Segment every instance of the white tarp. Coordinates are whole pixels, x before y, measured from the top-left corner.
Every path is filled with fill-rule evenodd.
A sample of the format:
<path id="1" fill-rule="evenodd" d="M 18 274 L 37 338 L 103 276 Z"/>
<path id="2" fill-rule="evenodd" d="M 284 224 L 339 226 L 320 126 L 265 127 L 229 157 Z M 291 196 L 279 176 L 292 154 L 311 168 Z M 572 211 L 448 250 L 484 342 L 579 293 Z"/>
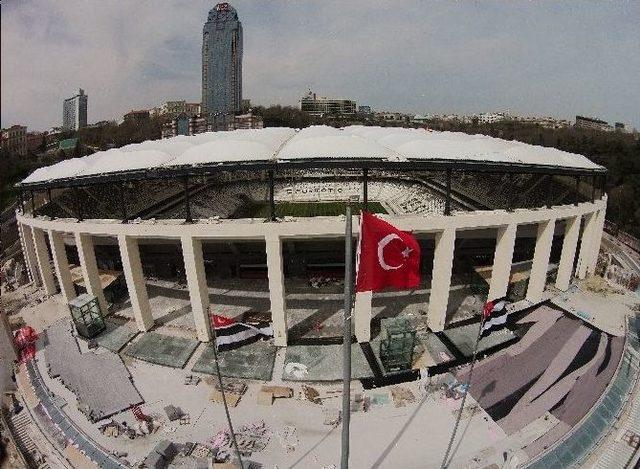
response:
<path id="1" fill-rule="evenodd" d="M 455 132 L 441 132 L 393 127 L 350 126 L 341 129 L 325 126 L 314 126 L 297 131 L 290 128 L 272 128 L 203 133 L 193 136 L 180 136 L 162 140 L 148 141 L 65 161 L 38 169 L 21 182 L 34 183 L 67 178 L 175 166 L 188 166 L 214 163 L 264 161 L 281 161 L 305 159 L 377 159 L 385 161 L 426 160 L 432 159 L 445 160 L 555 166 L 561 168 L 584 169 L 601 169 L 584 156 L 553 149 L 479 135 L 471 135 Z"/>

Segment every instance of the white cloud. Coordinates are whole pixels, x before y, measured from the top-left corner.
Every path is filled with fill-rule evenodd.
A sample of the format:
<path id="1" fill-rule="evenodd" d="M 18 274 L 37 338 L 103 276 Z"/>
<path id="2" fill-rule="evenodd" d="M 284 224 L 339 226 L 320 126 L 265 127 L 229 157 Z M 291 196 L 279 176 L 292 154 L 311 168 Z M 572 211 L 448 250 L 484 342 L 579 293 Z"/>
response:
<path id="1" fill-rule="evenodd" d="M 525 113 L 570 117 L 578 113 L 639 124 L 640 92 L 635 82 L 640 74 L 638 17 L 640 12 L 639 3 L 582 4 L 579 9 L 570 4 L 515 2 L 357 2 L 234 2 L 244 26 L 243 88 L 245 96 L 260 104 L 294 104 L 310 85 L 320 94 L 350 97 L 375 107 L 422 112 L 475 112 L 503 108 Z M 62 101 L 82 86 L 89 95 L 89 121 L 118 118 L 130 109 L 150 107 L 169 99 L 200 100 L 200 55 L 202 26 L 214 2 L 53 0 L 2 3 L 1 34 L 2 125 L 20 122 L 38 129 L 60 124 Z"/>

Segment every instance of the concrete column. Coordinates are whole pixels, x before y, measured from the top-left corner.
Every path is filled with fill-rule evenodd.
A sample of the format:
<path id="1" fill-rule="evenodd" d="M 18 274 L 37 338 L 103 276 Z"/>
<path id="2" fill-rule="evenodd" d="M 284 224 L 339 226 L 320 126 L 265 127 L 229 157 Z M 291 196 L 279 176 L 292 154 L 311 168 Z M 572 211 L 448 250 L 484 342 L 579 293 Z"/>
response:
<path id="1" fill-rule="evenodd" d="M 354 326 L 356 338 L 359 343 L 365 342 L 369 342 L 371 337 L 371 332 L 372 302 L 372 292 L 361 292 L 355 294 L 355 303 L 353 316 L 354 318 Z"/>
<path id="2" fill-rule="evenodd" d="M 585 221 L 580 248 L 576 272 L 576 276 L 580 279 L 586 278 L 589 265 L 589 260 L 592 253 L 592 243 L 597 220 L 596 213 L 585 214 Z"/>
<path id="3" fill-rule="evenodd" d="M 23 244 L 24 244 L 24 248 L 23 252 L 27 268 L 32 282 L 37 286 L 43 285 L 38 271 L 36 255 L 32 229 L 29 225 L 24 224 L 20 224 Z"/>
<path id="4" fill-rule="evenodd" d="M 207 342 L 211 340 L 211 327 L 209 311 L 209 297 L 204 266 L 202 244 L 202 240 L 189 236 L 183 236 L 181 239 L 184 262 L 192 310 L 198 339 L 203 342 Z"/>
<path id="5" fill-rule="evenodd" d="M 50 230 L 48 232 L 56 274 L 61 291 L 67 303 L 76 297 L 75 289 L 73 283 L 65 248 L 62 233 Z"/>
<path id="6" fill-rule="evenodd" d="M 126 282 L 133 311 L 137 326 L 140 331 L 147 331 L 153 326 L 154 322 L 148 297 L 145 279 L 143 273 L 138 244 L 138 240 L 133 237 L 122 235 L 118 235 L 119 248 Z"/>
<path id="7" fill-rule="evenodd" d="M 427 323 L 429 327 L 432 331 L 437 332 L 444 330 L 450 290 L 453 260 L 454 256 L 456 232 L 452 227 L 436 234 L 431 289 L 429 300 Z"/>
<path id="8" fill-rule="evenodd" d="M 287 329 L 286 306 L 284 286 L 284 278 L 282 252 L 282 244 L 280 238 L 276 235 L 269 235 L 265 237 L 267 260 L 270 301 L 270 306 L 272 318 L 272 324 L 274 335 L 274 345 L 283 347 L 287 345 Z"/>
<path id="9" fill-rule="evenodd" d="M 86 233 L 75 233 L 75 239 L 86 291 L 97 298 L 102 314 L 105 315 L 108 311 L 107 304 L 102 287 L 98 269 L 96 259 L 92 236 Z"/>
<path id="10" fill-rule="evenodd" d="M 32 228 L 33 238 L 35 248 L 35 252 L 40 275 L 45 291 L 47 295 L 53 295 L 57 293 L 55 285 L 53 273 L 51 267 L 49 255 L 44 230 L 37 228 Z"/>
<path id="11" fill-rule="evenodd" d="M 556 286 L 559 290 L 566 291 L 569 287 L 574 265 L 576 249 L 580 230 L 581 218 L 579 215 L 566 220 L 565 225 L 564 237 L 561 255 L 556 280 Z"/>
<path id="12" fill-rule="evenodd" d="M 536 242 L 526 299 L 534 303 L 538 302 L 541 300 L 545 287 L 550 255 L 555 227 L 555 218 L 538 224 Z"/>
<path id="13" fill-rule="evenodd" d="M 500 298 L 506 295 L 508 287 L 511 271 L 513 254 L 517 229 L 517 224 L 510 224 L 510 225 L 499 227 L 498 232 L 494 257 L 494 262 L 492 270 L 488 300 Z"/>
<path id="14" fill-rule="evenodd" d="M 588 273 L 594 273 L 595 271 L 601 244 L 602 235 L 603 235 L 606 211 L 606 207 L 597 212 L 597 217 L 595 223 L 594 231 L 592 239 L 591 254 L 587 268 Z"/>
<path id="15" fill-rule="evenodd" d="M 18 235 L 20 243 L 21 251 L 23 254 L 24 263 L 25 267 L 25 272 L 27 276 L 28 281 L 32 283 L 32 276 L 29 264 L 27 260 L 26 249 L 24 238 L 24 232 L 23 227 L 21 223 L 17 223 L 18 231 Z"/>

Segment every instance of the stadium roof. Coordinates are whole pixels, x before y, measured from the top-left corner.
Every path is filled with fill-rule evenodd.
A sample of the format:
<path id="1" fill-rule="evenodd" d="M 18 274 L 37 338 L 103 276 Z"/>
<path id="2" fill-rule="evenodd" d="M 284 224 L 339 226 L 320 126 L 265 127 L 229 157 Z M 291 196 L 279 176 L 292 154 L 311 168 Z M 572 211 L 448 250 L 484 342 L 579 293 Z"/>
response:
<path id="1" fill-rule="evenodd" d="M 354 166 L 372 164 L 387 168 L 397 163 L 408 168 L 449 167 L 453 169 L 516 167 L 523 171 L 534 168 L 538 171 L 573 173 L 603 172 L 604 168 L 592 162 L 583 156 L 554 149 L 484 136 L 452 132 L 437 132 L 420 129 L 385 127 L 352 126 L 339 129 L 326 126 L 313 126 L 299 130 L 279 127 L 221 132 L 211 132 L 190 136 L 180 136 L 162 140 L 147 141 L 101 152 L 80 158 L 65 160 L 50 166 L 39 168 L 20 183 L 25 186 L 62 185 L 66 182 L 100 180 L 134 174 L 149 177 L 166 175 L 179 170 L 188 174 L 200 168 L 236 168 L 249 165 L 289 166 L 304 163 L 314 166 L 339 162 L 345 166 Z"/>

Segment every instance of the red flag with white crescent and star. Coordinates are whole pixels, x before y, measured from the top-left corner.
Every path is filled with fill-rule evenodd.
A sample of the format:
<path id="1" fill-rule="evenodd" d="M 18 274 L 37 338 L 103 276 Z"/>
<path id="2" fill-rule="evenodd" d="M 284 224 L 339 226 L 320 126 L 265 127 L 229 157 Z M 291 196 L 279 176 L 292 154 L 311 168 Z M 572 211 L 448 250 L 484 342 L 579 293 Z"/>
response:
<path id="1" fill-rule="evenodd" d="M 412 234 L 401 230 L 368 212 L 362 211 L 360 225 L 360 236 L 357 258 L 356 292 L 379 291 L 388 287 L 399 289 L 414 289 L 420 284 L 420 246 Z"/>

